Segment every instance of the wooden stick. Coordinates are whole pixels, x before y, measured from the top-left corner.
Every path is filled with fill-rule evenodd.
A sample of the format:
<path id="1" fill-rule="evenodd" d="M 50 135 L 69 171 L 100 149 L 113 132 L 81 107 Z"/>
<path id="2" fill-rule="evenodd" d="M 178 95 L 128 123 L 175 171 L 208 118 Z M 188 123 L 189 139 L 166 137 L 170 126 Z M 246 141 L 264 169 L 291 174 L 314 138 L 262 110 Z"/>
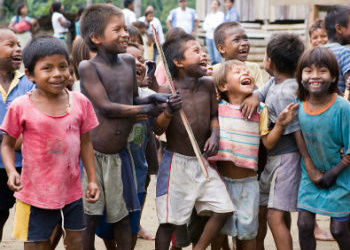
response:
<path id="1" fill-rule="evenodd" d="M 207 180 L 209 182 L 209 178 L 207 169 L 209 166 L 209 164 L 205 158 L 202 154 L 192 130 L 187 118 L 185 114 L 183 109 L 179 110 L 181 118 L 186 130 L 191 142 L 194 151 L 200 166 Z M 152 24 L 152 30 L 157 48 L 166 72 L 166 76 L 172 93 L 175 94 L 176 90 L 169 70 L 165 57 L 162 47 L 160 46 L 159 37 L 154 26 Z"/>

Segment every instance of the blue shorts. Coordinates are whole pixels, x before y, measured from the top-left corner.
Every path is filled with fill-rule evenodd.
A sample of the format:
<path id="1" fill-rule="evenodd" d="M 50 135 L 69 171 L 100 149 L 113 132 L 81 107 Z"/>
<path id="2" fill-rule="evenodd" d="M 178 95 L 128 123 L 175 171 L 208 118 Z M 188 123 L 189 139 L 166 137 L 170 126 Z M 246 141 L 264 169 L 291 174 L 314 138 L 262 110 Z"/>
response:
<path id="1" fill-rule="evenodd" d="M 63 225 L 66 230 L 76 231 L 80 231 L 84 230 L 86 226 L 82 198 L 76 201 L 66 205 L 61 209 L 44 209 L 35 207 L 17 200 L 16 207 L 13 236 L 18 239 L 28 242 L 37 242 L 49 240 L 51 234 L 55 227 L 63 222 Z"/>

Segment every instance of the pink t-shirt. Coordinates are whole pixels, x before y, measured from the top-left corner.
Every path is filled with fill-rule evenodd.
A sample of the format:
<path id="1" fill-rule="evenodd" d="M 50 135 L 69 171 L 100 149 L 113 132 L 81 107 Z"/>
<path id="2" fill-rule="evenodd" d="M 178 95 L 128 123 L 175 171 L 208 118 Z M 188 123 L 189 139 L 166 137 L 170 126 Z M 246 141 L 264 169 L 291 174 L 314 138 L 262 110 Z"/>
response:
<path id="1" fill-rule="evenodd" d="M 23 161 L 21 179 L 23 189 L 15 193 L 15 197 L 21 201 L 39 208 L 50 209 L 59 209 L 70 203 L 82 198 L 83 193 L 80 176 L 80 171 L 78 163 L 78 159 L 80 152 L 80 135 L 89 131 L 98 125 L 98 121 L 93 108 L 89 100 L 81 94 L 76 92 L 70 92 L 71 108 L 69 112 L 62 116 L 56 117 L 45 114 L 34 105 L 30 99 L 30 93 L 18 98 L 11 104 L 0 129 L 14 138 L 18 138 L 23 133 L 23 140 L 22 149 Z"/>

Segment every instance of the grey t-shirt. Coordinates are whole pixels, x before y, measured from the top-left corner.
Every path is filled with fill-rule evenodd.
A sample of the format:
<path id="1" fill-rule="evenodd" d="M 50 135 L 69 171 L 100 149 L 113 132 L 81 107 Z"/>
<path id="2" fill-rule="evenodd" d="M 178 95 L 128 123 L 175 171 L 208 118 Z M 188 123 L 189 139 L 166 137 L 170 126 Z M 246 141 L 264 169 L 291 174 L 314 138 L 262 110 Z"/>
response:
<path id="1" fill-rule="evenodd" d="M 263 86 L 254 92 L 258 94 L 258 95 L 261 102 L 264 102 L 268 109 L 269 125 L 270 129 L 275 124 L 279 114 L 291 103 L 296 103 L 296 93 L 298 88 L 298 84 L 296 79 L 287 79 L 281 83 L 277 84 L 274 77 L 273 77 Z M 297 151 L 298 150 L 296 142 L 293 133 L 301 129 L 297 117 L 295 117 L 285 128 L 283 134 L 279 140 L 274 148 L 268 151 L 268 155 L 273 156 Z"/>

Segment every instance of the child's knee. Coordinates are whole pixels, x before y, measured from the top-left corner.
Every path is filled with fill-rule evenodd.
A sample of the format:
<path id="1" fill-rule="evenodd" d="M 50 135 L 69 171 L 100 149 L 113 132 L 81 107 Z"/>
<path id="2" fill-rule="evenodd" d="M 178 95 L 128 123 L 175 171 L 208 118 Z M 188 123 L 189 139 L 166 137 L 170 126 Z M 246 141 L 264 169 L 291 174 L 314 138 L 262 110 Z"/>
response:
<path id="1" fill-rule="evenodd" d="M 313 233 L 314 229 L 314 223 L 312 223 L 308 220 L 303 219 L 299 217 L 297 223 L 298 228 L 300 233 L 304 234 L 310 232 L 308 233 Z"/>
<path id="2" fill-rule="evenodd" d="M 331 226 L 330 231 L 332 235 L 335 239 L 339 239 L 346 236 L 348 233 L 347 226 L 348 222 L 331 222 Z"/>
<path id="3" fill-rule="evenodd" d="M 83 245 L 82 244 L 82 233 L 79 231 L 69 231 L 67 230 L 66 232 L 67 234 L 64 240 L 64 245 L 71 247 L 68 249 L 81 249 Z"/>

